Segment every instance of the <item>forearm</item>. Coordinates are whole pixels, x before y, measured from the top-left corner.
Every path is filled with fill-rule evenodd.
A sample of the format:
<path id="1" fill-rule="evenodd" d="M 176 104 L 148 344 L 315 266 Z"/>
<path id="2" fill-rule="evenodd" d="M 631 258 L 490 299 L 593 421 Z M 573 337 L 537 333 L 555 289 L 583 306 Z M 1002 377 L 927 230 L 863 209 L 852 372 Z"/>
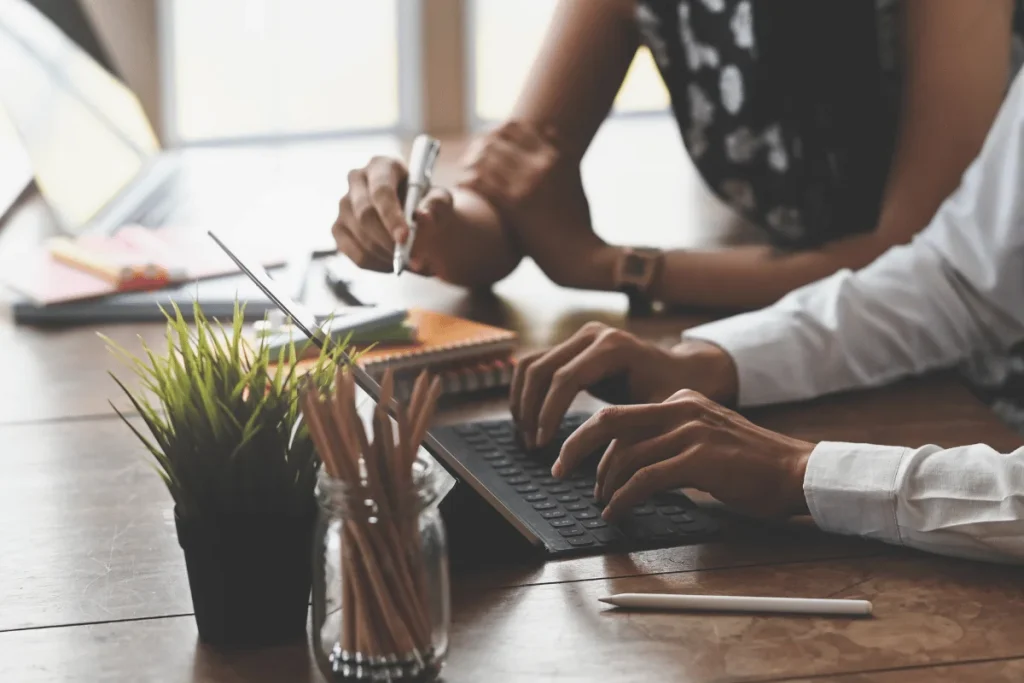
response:
<path id="1" fill-rule="evenodd" d="M 1024 308 L 1019 304 L 1024 287 L 1024 199 L 1018 189 L 1024 174 L 1024 80 L 1017 80 L 981 154 L 965 175 L 960 189 L 943 205 L 930 225 L 909 245 L 894 248 L 856 274 L 846 271 L 793 292 L 771 308 L 723 320 L 687 333 L 723 347 L 735 358 L 739 379 L 739 402 L 746 405 L 805 399 L 835 391 L 883 384 L 900 377 L 956 364 L 973 354 L 1005 350 L 1024 337 Z"/>
<path id="2" fill-rule="evenodd" d="M 992 561 L 1024 562 L 1024 448 L 1005 456 L 982 444 L 946 449 L 931 445 L 916 449 L 826 442 L 818 445 L 808 461 L 803 488 L 810 513 L 821 528 L 837 533 L 857 535 L 940 554 Z"/>
<path id="3" fill-rule="evenodd" d="M 811 251 L 781 253 L 767 246 L 748 246 L 712 251 L 673 251 L 666 253 L 663 268 L 652 292 L 654 298 L 670 305 L 742 310 L 760 308 L 770 305 L 792 291 L 843 269 L 857 270 L 869 264 L 884 252 L 889 245 L 873 233 L 850 237 Z"/>
<path id="4" fill-rule="evenodd" d="M 449 249 L 444 272 L 435 273 L 438 277 L 452 284 L 467 287 L 487 287 L 504 278 L 518 265 L 521 255 L 517 247 L 510 238 L 499 214 L 487 201 L 474 192 L 460 188 L 453 188 L 452 193 L 455 216 L 452 226 Z"/>

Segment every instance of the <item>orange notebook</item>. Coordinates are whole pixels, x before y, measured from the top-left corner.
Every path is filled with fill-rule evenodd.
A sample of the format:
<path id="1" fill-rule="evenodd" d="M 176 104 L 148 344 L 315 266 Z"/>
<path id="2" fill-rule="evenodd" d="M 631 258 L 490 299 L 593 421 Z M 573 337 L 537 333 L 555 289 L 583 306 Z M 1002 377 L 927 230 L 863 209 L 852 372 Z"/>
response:
<path id="1" fill-rule="evenodd" d="M 514 332 L 448 315 L 424 310 L 411 309 L 407 322 L 416 329 L 417 343 L 411 344 L 393 345 L 369 350 L 360 357 L 360 364 L 370 375 L 379 378 L 387 368 L 391 368 L 397 375 L 409 373 L 415 374 L 424 369 L 439 369 L 443 366 L 463 364 L 469 361 L 491 361 L 510 357 L 517 343 L 517 336 Z"/>
<path id="2" fill-rule="evenodd" d="M 512 354 L 517 342 L 517 335 L 510 331 L 439 313 L 416 309 L 408 311 L 407 324 L 416 328 L 417 342 L 376 347 L 360 355 L 359 364 L 379 382 L 387 368 L 392 368 L 395 374 L 395 395 L 400 401 L 408 400 L 418 374 L 425 369 L 442 379 L 442 395 L 447 396 L 506 387 L 510 384 L 515 365 Z M 313 366 L 315 359 L 300 360 L 299 373 Z"/>

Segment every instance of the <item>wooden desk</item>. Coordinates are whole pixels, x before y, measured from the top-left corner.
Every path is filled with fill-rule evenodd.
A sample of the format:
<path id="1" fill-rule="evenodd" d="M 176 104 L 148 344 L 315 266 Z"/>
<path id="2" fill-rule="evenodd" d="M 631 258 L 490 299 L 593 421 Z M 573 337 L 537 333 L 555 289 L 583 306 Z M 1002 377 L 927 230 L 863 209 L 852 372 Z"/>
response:
<path id="1" fill-rule="evenodd" d="M 1024 586 L 1019 569 L 940 559 L 864 541 L 828 536 L 801 521 L 785 524 L 737 524 L 735 533 L 719 543 L 613 556 L 585 558 L 459 575 L 453 581 L 454 611 L 447 681 L 884 681 L 1021 680 L 1024 676 Z M 0 520 L 0 681 L 320 681 L 304 645 L 249 653 L 220 653 L 198 645 L 183 562 L 173 526 L 170 500 L 137 443 L 105 402 L 118 394 L 105 373 L 119 367 L 91 330 L 52 332 L 25 330 L 0 322 L 0 347 L 5 359 L 5 391 L 0 392 Z M 951 377 L 934 377 L 884 390 L 759 411 L 751 417 L 765 425 L 807 438 L 853 439 L 915 445 L 932 442 L 949 445 L 983 441 L 1007 450 L 1021 441 Z M 691 320 L 627 320 L 620 296 L 559 291 L 527 264 L 487 297 L 413 278 L 364 277 L 362 296 L 436 308 L 514 327 L 528 346 L 548 345 L 572 332 L 585 320 L 598 318 L 668 342 Z M 747 594 L 862 597 L 875 601 L 876 617 L 863 620 L 781 617 L 618 614 L 604 610 L 594 598 L 609 591 L 677 590 Z M 161 337 L 159 326 L 117 326 L 102 331 L 137 350 L 136 334 L 153 342 Z M 487 401 L 448 414 L 485 416 L 503 411 L 502 402 Z"/>

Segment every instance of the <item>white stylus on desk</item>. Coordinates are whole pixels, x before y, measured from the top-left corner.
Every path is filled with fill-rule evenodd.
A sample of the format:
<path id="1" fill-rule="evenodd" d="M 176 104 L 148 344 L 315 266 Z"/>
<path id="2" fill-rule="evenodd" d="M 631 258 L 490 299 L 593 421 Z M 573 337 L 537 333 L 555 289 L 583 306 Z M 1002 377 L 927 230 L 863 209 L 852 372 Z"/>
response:
<path id="1" fill-rule="evenodd" d="M 753 612 L 860 616 L 872 614 L 872 605 L 869 601 L 840 599 L 821 599 L 695 595 L 623 593 L 601 598 L 598 600 L 618 607 L 640 609 L 690 611 Z"/>
<path id="2" fill-rule="evenodd" d="M 394 272 L 399 275 L 407 268 L 417 229 L 414 220 L 415 212 L 420 202 L 430 190 L 433 168 L 440 150 L 440 141 L 428 135 L 419 135 L 414 139 L 409 161 L 407 191 L 404 206 L 404 216 L 409 227 L 409 235 L 403 244 L 395 244 L 393 263 Z"/>

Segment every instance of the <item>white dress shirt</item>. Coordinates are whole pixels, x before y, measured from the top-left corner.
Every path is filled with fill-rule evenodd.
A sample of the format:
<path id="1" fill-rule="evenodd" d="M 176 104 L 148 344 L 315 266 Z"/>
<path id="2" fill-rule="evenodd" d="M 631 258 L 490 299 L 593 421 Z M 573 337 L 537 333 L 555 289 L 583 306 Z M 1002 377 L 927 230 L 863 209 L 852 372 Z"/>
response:
<path id="1" fill-rule="evenodd" d="M 955 365 L 977 354 L 999 354 L 1024 338 L 1024 79 L 1017 77 L 978 158 L 965 173 L 960 187 L 941 207 L 929 226 L 908 245 L 892 248 L 869 267 L 857 272 L 844 271 L 795 291 L 771 307 L 688 330 L 685 337 L 703 339 L 721 346 L 735 359 L 739 378 L 739 404 L 746 406 L 800 400 L 842 390 L 881 385 L 906 376 Z M 1024 562 L 1024 448 L 1004 456 L 981 444 L 944 450 L 933 446 L 916 449 L 825 442 L 818 445 L 810 458 L 804 484 L 809 509 L 817 524 L 828 531 L 865 536 L 945 554 L 1000 561 Z"/>

